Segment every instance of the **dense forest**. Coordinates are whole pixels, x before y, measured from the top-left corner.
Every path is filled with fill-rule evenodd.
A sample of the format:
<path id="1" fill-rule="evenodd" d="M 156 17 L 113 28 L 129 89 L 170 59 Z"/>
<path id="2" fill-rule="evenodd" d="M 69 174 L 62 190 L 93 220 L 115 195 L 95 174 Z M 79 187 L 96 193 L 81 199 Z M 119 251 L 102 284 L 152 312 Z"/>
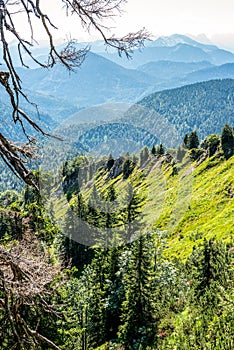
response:
<path id="1" fill-rule="evenodd" d="M 234 345 L 233 322 L 233 243 L 233 189 L 234 131 L 232 126 L 225 125 L 219 134 L 211 134 L 201 141 L 194 130 L 184 135 L 183 142 L 177 149 L 168 149 L 161 143 L 142 148 L 138 155 L 125 154 L 115 158 L 111 154 L 96 160 L 84 155 L 69 159 L 62 165 L 60 174 L 34 172 L 40 183 L 40 193 L 28 185 L 21 192 L 7 191 L 0 193 L 0 349 L 67 349 L 103 349 L 129 350 L 140 349 L 203 349 L 232 350 Z"/>
<path id="2" fill-rule="evenodd" d="M 186 85 L 179 88 L 157 92 L 144 98 L 126 112 L 125 120 L 136 126 L 143 125 L 145 129 L 154 130 L 157 137 L 169 146 L 173 147 L 178 146 L 178 142 L 184 134 L 191 132 L 195 127 L 201 139 L 205 138 L 207 134 L 220 133 L 222 126 L 226 123 L 231 124 L 233 119 L 233 102 L 234 80 L 230 79 L 223 79 L 219 80 L 213 80 L 206 82 L 202 82 L 190 85 Z"/>

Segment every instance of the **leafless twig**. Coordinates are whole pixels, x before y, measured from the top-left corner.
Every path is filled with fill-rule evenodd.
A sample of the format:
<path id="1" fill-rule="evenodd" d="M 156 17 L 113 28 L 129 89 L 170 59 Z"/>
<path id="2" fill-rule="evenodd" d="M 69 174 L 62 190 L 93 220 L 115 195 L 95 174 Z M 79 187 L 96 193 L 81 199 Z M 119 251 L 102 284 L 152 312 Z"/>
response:
<path id="1" fill-rule="evenodd" d="M 7 93 L 12 107 L 12 122 L 23 131 L 30 142 L 30 138 L 25 127 L 28 123 L 39 133 L 46 135 L 42 128 L 35 122 L 30 117 L 20 106 L 20 97 L 22 97 L 30 103 L 22 87 L 20 78 L 16 70 L 12 53 L 8 41 L 8 32 L 17 41 L 18 56 L 23 67 L 27 68 L 28 66 L 25 62 L 23 53 L 36 63 L 40 68 L 51 68 L 57 63 L 64 65 L 67 69 L 73 71 L 82 64 L 89 49 L 88 47 L 78 48 L 76 40 L 70 39 L 65 47 L 60 51 L 56 48 L 53 35 L 52 30 L 57 28 L 47 14 L 43 10 L 43 6 L 39 0 L 0 0 L 0 39 L 2 46 L 2 58 L 6 68 L 0 72 L 0 83 Z M 119 55 L 125 54 L 129 59 L 133 51 L 133 49 L 143 45 L 145 39 L 149 38 L 149 33 L 144 29 L 135 33 L 131 33 L 121 38 L 107 36 L 108 28 L 105 24 L 105 21 L 121 12 L 122 6 L 127 0 L 61 0 L 66 15 L 75 16 L 84 29 L 89 32 L 91 28 L 98 32 L 106 45 L 117 49 Z M 28 180 L 29 170 L 28 172 L 22 158 L 22 152 L 12 148 L 9 141 L 2 135 L 0 138 L 0 155 L 9 166 L 23 179 L 28 183 L 31 181 L 31 185 L 35 185 L 35 182 Z M 40 24 L 44 30 L 48 40 L 48 58 L 47 63 L 42 62 L 37 59 L 32 52 L 32 48 L 35 43 L 34 33 L 34 29 L 37 24 Z M 31 41 L 25 39 L 18 29 L 15 20 L 16 15 L 26 16 L 25 21 L 29 28 Z"/>

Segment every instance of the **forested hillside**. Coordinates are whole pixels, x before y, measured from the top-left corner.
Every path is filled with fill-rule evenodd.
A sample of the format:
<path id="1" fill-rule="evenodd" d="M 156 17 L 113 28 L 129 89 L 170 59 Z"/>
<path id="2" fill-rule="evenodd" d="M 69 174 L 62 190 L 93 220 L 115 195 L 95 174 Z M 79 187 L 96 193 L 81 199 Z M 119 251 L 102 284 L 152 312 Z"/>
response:
<path id="1" fill-rule="evenodd" d="M 144 128 L 149 130 L 154 131 L 159 140 L 163 142 L 167 145 L 178 146 L 178 139 L 181 140 L 183 136 L 195 128 L 201 140 L 208 134 L 215 133 L 220 133 L 222 126 L 226 123 L 233 124 L 234 116 L 234 80 L 230 79 L 223 80 L 213 80 L 184 86 L 179 88 L 157 92 L 144 98 L 126 112 L 124 119 L 130 124 L 137 126 L 144 125 Z"/>
<path id="2" fill-rule="evenodd" d="M 233 192 L 234 138 L 233 127 L 226 125 L 220 135 L 208 135 L 200 146 L 195 132 L 188 134 L 180 148 L 168 151 L 162 146 L 142 149 L 139 155 L 125 155 L 114 159 L 111 155 L 95 161 L 85 156 L 77 157 L 65 163 L 59 176 L 54 173 L 38 174 L 42 185 L 40 195 L 28 186 L 20 193 L 9 191 L 0 194 L 0 213 L 1 217 L 0 234 L 1 243 L 0 254 L 2 275 L 0 289 L 3 301 L 0 305 L 0 328 L 1 350 L 9 349 L 20 339 L 25 349 L 74 349 L 78 350 L 99 349 L 199 349 L 232 350 L 233 342 L 233 228 Z"/>
<path id="3" fill-rule="evenodd" d="M 208 133 L 215 133 L 220 134 L 222 128 L 225 123 L 233 124 L 234 118 L 234 80 L 230 79 L 214 80 L 206 82 L 189 85 L 179 88 L 158 92 L 148 96 L 130 107 L 124 112 L 126 105 L 123 105 L 123 112 L 116 109 L 115 104 L 113 104 L 113 114 L 111 117 L 111 105 L 107 105 L 107 109 L 103 106 L 99 106 L 84 110 L 68 119 L 60 126 L 56 129 L 56 133 L 83 154 L 99 154 L 101 155 L 111 153 L 115 155 L 120 155 L 129 152 L 139 152 L 143 146 L 148 146 L 162 142 L 165 147 L 177 147 L 182 143 L 184 135 L 196 129 L 200 142 Z M 89 115 L 92 115 L 91 119 L 97 122 L 89 122 Z M 63 148 L 63 144 L 58 144 L 57 149 Z M 114 116 L 118 117 L 115 120 L 107 121 Z M 107 120 L 102 122 L 102 115 Z M 121 119 L 118 115 L 122 115 Z"/>

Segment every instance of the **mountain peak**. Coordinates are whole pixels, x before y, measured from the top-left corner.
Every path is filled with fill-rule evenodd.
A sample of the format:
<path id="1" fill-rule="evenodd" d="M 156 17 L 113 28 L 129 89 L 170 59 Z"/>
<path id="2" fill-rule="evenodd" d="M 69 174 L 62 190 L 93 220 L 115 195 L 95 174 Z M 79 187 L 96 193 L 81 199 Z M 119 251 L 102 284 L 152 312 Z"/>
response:
<path id="1" fill-rule="evenodd" d="M 199 37 L 194 37 L 186 35 L 178 34 L 172 34 L 174 35 L 166 36 L 162 36 L 157 39 L 150 44 L 151 47 L 160 47 L 162 46 L 171 47 L 175 46 L 179 44 L 185 44 L 196 47 L 203 48 L 215 49 L 217 47 L 209 42 L 204 43 L 205 38 L 201 36 L 204 40 L 199 40 Z"/>

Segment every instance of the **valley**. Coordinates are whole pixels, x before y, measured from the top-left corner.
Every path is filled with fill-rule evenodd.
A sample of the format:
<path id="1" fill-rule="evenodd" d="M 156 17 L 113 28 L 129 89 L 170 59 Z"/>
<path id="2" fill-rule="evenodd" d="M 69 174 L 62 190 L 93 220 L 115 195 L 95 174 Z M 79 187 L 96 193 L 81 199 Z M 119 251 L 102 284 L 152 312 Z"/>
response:
<path id="1" fill-rule="evenodd" d="M 107 48 L 103 41 L 76 43 L 76 48 L 90 47 L 83 64 L 75 70 L 68 71 L 59 62 L 52 68 L 38 68 L 36 61 L 28 60 L 24 49 L 18 58 L 15 44 L 10 48 L 23 93 L 16 93 L 19 110 L 12 102 L 12 93 L 18 91 L 13 82 L 1 76 L 0 101 L 0 350 L 190 350 L 233 350 L 234 224 L 234 54 L 211 43 L 199 42 L 188 36 L 176 34 L 145 41 L 144 47 L 132 50 L 130 59 L 120 57 L 113 47 Z M 46 48 L 40 47 L 31 49 L 36 60 L 45 61 Z M 38 133 L 30 119 L 20 120 L 22 109 L 46 134 Z M 11 93 L 3 87 L 12 87 Z M 57 49 L 65 49 L 62 43 Z"/>

